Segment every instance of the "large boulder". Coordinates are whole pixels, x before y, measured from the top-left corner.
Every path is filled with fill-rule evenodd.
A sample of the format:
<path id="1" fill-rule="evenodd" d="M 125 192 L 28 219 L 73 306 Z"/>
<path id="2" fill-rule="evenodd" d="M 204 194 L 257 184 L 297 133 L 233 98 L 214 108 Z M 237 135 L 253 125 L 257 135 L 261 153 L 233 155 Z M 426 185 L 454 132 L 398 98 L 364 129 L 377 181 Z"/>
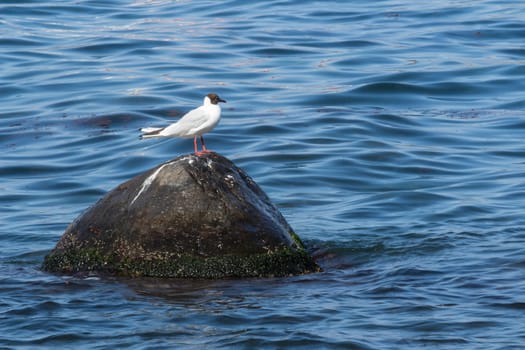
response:
<path id="1" fill-rule="evenodd" d="M 43 270 L 62 273 L 91 272 L 105 273 L 128 276 L 144 276 L 190 278 L 209 278 L 283 276 L 319 271 L 319 267 L 305 250 L 299 238 L 267 196 L 248 175 L 226 158 L 215 153 L 185 155 L 160 165 L 116 187 L 85 212 L 69 226 L 55 247 L 44 260 Z"/>

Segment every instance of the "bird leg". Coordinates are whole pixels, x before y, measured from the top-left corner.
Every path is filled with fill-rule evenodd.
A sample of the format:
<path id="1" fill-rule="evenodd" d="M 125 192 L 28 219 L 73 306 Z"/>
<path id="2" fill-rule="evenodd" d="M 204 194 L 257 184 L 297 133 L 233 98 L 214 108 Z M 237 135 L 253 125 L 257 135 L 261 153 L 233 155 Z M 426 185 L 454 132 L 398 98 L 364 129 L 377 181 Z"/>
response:
<path id="1" fill-rule="evenodd" d="M 207 150 L 204 140 L 203 136 L 201 134 L 200 138 L 201 142 L 202 153 L 208 153 L 211 152 Z"/>
<path id="2" fill-rule="evenodd" d="M 200 138 L 201 142 L 201 151 L 198 151 L 198 147 L 197 136 L 194 136 L 194 153 L 199 156 L 206 153 L 212 153 L 212 151 L 208 150 L 206 147 L 203 136 L 201 134 Z"/>
<path id="3" fill-rule="evenodd" d="M 197 137 L 198 136 L 194 136 L 194 153 L 198 155 L 201 152 L 198 152 Z"/>

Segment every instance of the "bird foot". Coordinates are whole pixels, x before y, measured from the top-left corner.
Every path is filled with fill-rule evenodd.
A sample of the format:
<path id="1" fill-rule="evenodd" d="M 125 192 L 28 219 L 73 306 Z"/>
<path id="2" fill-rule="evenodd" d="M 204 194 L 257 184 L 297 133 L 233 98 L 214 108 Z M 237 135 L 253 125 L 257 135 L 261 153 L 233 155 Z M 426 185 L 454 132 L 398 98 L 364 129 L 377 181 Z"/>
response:
<path id="1" fill-rule="evenodd" d="M 197 151 L 193 153 L 198 156 L 202 156 L 202 155 L 210 153 L 214 153 L 214 151 L 209 150 L 205 149 L 207 150 Z"/>

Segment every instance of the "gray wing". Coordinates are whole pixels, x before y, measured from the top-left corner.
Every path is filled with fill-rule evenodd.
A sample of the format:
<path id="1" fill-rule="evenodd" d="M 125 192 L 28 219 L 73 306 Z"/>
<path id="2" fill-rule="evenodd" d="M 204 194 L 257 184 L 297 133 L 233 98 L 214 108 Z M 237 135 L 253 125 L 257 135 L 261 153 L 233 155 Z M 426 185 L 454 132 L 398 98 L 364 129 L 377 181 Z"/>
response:
<path id="1" fill-rule="evenodd" d="M 199 129 L 202 126 L 207 122 L 208 117 L 207 113 L 204 108 L 200 107 L 189 112 L 183 116 L 181 120 L 176 123 L 170 125 L 164 129 L 161 133 L 162 135 L 187 136 L 193 136 Z"/>

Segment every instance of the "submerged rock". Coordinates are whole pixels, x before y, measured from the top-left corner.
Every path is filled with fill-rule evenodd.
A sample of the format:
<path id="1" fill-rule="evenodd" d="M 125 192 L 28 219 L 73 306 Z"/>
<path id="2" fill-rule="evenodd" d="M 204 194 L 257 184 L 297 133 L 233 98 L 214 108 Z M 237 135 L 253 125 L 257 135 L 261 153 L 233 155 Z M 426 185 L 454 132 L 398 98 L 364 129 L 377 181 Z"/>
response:
<path id="1" fill-rule="evenodd" d="M 266 195 L 249 176 L 227 159 L 215 153 L 199 155 L 188 155 L 179 157 L 137 176 L 113 189 L 72 223 L 43 263 L 43 269 L 51 272 L 70 273 L 93 271 L 128 276 L 142 276 L 196 278 L 209 278 L 283 276 L 319 271 L 319 267 L 305 250 L 299 238 Z"/>

